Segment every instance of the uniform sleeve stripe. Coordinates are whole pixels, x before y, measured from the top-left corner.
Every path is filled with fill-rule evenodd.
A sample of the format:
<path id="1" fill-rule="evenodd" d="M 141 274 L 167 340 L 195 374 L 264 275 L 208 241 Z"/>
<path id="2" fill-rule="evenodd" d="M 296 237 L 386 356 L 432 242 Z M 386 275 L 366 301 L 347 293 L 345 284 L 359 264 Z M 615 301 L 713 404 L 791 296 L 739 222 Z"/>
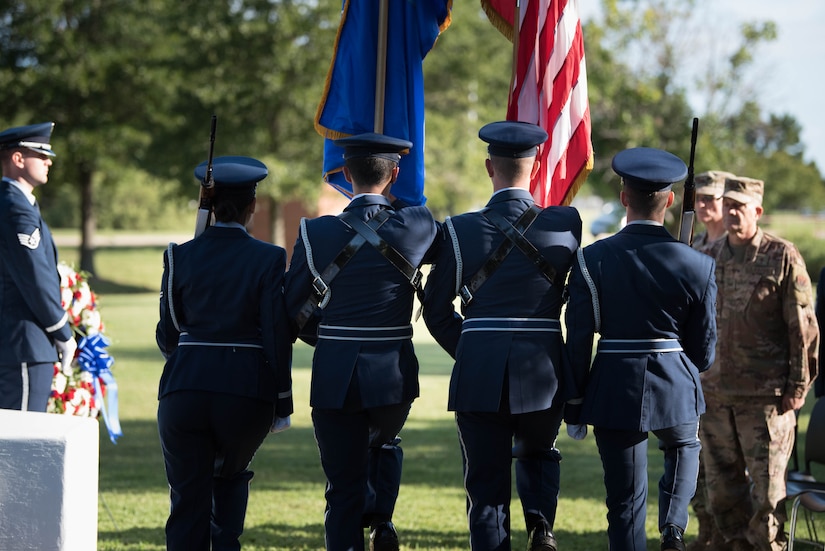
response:
<path id="1" fill-rule="evenodd" d="M 63 317 L 55 324 L 51 326 L 45 328 L 47 333 L 52 333 L 61 329 L 68 321 L 68 317 L 67 313 L 64 313 Z"/>

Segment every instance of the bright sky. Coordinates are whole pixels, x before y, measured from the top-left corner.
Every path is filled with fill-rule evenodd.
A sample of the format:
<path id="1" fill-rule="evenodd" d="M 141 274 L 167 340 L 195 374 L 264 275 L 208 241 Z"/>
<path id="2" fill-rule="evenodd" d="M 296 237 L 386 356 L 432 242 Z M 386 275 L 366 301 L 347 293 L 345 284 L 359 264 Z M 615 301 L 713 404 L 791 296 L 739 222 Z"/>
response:
<path id="1" fill-rule="evenodd" d="M 706 0 L 699 3 L 702 10 L 710 14 L 710 27 L 735 33 L 740 23 L 771 20 L 777 24 L 778 36 L 775 41 L 761 45 L 756 51 L 757 57 L 750 74 L 756 78 L 758 99 L 765 111 L 777 114 L 792 114 L 802 128 L 802 140 L 805 145 L 805 159 L 816 161 L 821 174 L 825 174 L 825 0 L 789 0 L 783 3 L 772 0 Z M 596 12 L 599 0 L 579 0 L 579 6 L 581 19 L 587 19 Z"/>

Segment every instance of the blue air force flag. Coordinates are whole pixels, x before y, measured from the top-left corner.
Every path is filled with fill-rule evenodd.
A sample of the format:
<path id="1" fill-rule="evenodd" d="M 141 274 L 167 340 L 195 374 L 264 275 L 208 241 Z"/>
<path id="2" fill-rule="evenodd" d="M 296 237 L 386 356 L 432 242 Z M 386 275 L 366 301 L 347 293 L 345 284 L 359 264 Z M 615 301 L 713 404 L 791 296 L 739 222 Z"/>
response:
<path id="1" fill-rule="evenodd" d="M 440 34 L 450 23 L 451 0 L 389 0 L 386 54 L 386 80 L 383 134 L 412 142 L 410 153 L 401 159 L 399 177 L 392 189 L 392 194 L 411 205 L 424 205 L 424 105 L 423 60 Z M 327 76 L 324 92 L 315 117 L 315 129 L 325 138 L 324 161 L 324 180 L 347 196 L 352 194 L 351 186 L 343 177 L 343 149 L 333 144 L 334 139 L 375 131 L 376 67 L 380 0 L 344 0 L 332 61 Z"/>

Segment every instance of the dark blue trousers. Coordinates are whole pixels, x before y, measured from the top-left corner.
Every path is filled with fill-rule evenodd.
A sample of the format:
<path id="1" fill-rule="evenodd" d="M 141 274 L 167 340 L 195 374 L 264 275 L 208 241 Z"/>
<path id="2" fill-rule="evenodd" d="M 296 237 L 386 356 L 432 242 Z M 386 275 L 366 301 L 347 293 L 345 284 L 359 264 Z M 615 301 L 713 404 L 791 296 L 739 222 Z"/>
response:
<path id="1" fill-rule="evenodd" d="M 555 406 L 548 410 L 512 415 L 508 411 L 492 412 L 456 412 L 456 420 L 462 453 L 471 547 L 475 551 L 510 551 L 510 512 L 512 459 L 516 459 L 516 487 L 527 523 L 528 533 L 539 520 L 544 519 L 553 527 L 558 503 L 561 454 L 554 446 L 562 418 L 562 407 Z"/>
<path id="2" fill-rule="evenodd" d="M 54 373 L 54 363 L 37 363 L 32 364 L 9 366 L 0 366 L 0 409 L 7 409 L 28 411 L 45 412 L 51 392 L 51 386 Z"/>
<path id="3" fill-rule="evenodd" d="M 313 409 L 312 417 L 323 470 L 327 479 L 326 493 L 325 532 L 326 550 L 331 551 L 364 551 L 364 528 L 376 523 L 391 520 L 398 494 L 401 480 L 403 455 L 398 436 L 410 411 L 411 402 L 368 409 Z"/>
<path id="4" fill-rule="evenodd" d="M 171 507 L 166 526 L 167 550 L 236 551 L 240 549 L 239 537 L 243 531 L 250 483 L 254 473 L 248 469 L 255 453 L 267 435 L 273 419 L 273 403 L 227 394 L 197 391 L 177 391 L 161 398 L 158 409 L 158 428 L 170 491 Z"/>
<path id="5" fill-rule="evenodd" d="M 648 432 L 614 430 L 595 427 L 594 433 L 603 465 L 607 507 L 609 551 L 645 551 L 647 547 L 645 528 L 648 485 L 647 466 Z M 674 427 L 652 431 L 659 440 L 659 448 L 664 452 L 664 473 L 659 482 L 659 530 L 668 524 L 673 524 L 684 530 L 687 526 L 689 503 L 695 493 L 701 446 L 698 436 L 698 417 L 697 420 Z"/>
<path id="6" fill-rule="evenodd" d="M 401 483 L 401 468 L 404 456 L 398 436 L 410 412 L 411 402 L 367 409 L 329 409 L 313 408 L 312 421 L 315 428 L 315 437 L 321 457 L 321 465 L 327 478 L 326 499 L 327 503 L 323 522 L 327 551 L 364 551 L 364 528 L 377 523 L 391 520 Z"/>

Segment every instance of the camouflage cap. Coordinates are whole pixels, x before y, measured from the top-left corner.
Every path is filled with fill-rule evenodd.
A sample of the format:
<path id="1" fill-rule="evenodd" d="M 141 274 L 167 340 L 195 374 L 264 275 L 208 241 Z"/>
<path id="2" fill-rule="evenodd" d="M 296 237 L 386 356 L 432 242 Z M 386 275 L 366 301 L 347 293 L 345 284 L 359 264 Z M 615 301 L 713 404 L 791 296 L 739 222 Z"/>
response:
<path id="1" fill-rule="evenodd" d="M 726 178 L 723 197 L 745 204 L 753 203 L 760 206 L 762 203 L 764 188 L 764 182 L 756 179 L 738 176 Z"/>
<path id="2" fill-rule="evenodd" d="M 718 199 L 721 198 L 724 191 L 726 178 L 735 178 L 735 175 L 729 172 L 713 170 L 701 173 L 695 176 L 694 181 L 696 186 L 695 193 L 698 195 L 708 195 Z"/>

